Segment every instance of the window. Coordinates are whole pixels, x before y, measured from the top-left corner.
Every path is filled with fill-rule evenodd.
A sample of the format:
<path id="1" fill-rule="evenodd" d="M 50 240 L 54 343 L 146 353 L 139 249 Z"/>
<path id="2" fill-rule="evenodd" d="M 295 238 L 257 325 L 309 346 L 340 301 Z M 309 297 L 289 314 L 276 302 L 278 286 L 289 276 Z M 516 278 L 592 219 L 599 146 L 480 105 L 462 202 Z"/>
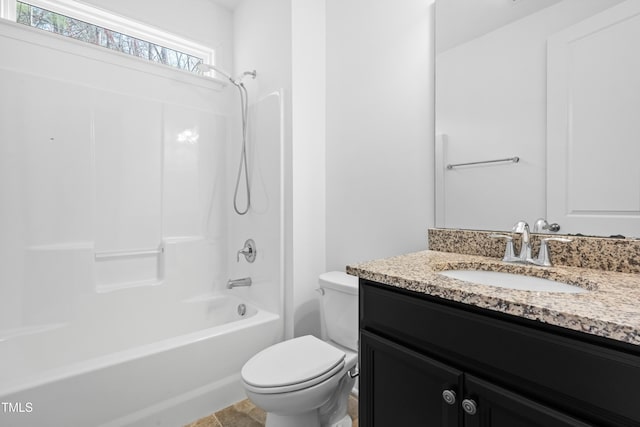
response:
<path id="1" fill-rule="evenodd" d="M 213 51 L 205 47 L 145 25 L 109 13 L 102 10 L 68 0 L 23 0 L 0 0 L 2 17 L 31 27 L 58 34 L 151 61 L 187 71 L 200 74 L 196 67 L 200 62 L 213 63 Z"/>

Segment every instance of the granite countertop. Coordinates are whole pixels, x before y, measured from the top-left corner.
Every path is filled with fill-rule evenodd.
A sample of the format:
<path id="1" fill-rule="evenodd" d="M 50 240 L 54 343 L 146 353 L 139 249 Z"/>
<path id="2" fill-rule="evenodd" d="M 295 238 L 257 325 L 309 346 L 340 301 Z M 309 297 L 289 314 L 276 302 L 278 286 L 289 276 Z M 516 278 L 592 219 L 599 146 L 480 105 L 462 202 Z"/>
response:
<path id="1" fill-rule="evenodd" d="M 545 268 L 531 265 L 505 263 L 495 258 L 427 250 L 409 254 L 347 266 L 347 273 L 366 279 L 392 286 L 554 325 L 640 346 L 640 274 L 616 272 L 576 267 L 558 266 Z M 441 271 L 452 269 L 470 269 L 500 271 L 540 277 L 572 284 L 590 290 L 584 293 L 531 292 L 469 283 L 437 274 Z"/>

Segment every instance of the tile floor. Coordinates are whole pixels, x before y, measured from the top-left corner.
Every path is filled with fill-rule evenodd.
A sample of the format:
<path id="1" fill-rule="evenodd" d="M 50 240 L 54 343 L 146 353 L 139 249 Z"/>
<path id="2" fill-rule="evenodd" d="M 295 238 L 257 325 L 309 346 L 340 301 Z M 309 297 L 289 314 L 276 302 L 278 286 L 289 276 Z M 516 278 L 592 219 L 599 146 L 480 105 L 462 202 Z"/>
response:
<path id="1" fill-rule="evenodd" d="M 265 424 L 266 414 L 247 399 L 237 403 L 199 420 L 184 427 L 263 427 Z M 356 397 L 350 395 L 349 402 L 349 413 L 353 421 L 352 427 L 358 427 L 358 402 Z"/>

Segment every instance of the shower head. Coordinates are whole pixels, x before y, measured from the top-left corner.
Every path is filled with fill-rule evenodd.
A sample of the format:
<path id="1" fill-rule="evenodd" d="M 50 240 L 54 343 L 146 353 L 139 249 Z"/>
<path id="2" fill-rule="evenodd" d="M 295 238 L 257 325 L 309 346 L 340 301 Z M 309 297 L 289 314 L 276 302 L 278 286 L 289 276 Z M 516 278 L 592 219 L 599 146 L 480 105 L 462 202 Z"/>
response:
<path id="1" fill-rule="evenodd" d="M 250 71 L 246 71 L 241 74 L 238 78 L 238 80 L 242 80 L 245 76 L 251 76 L 254 80 L 257 76 L 257 72 L 254 70 Z"/>
<path id="2" fill-rule="evenodd" d="M 214 71 L 220 74 L 228 79 L 232 83 L 238 87 L 241 83 L 243 78 L 248 75 L 255 79 L 257 74 L 255 70 L 251 71 L 246 71 L 240 75 L 237 79 L 232 79 L 231 75 L 212 65 L 201 62 L 197 65 L 197 69 L 201 72 L 205 72 Z"/>

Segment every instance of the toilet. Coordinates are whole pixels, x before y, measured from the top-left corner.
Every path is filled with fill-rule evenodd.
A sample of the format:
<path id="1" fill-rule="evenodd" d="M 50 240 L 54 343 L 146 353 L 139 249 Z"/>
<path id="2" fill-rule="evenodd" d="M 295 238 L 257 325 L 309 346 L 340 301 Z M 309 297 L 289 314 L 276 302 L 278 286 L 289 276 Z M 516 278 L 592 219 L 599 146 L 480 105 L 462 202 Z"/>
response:
<path id="1" fill-rule="evenodd" d="M 241 371 L 242 383 L 248 398 L 267 413 L 266 427 L 351 427 L 352 421 L 347 413 L 348 397 L 354 385 L 357 374 L 358 348 L 358 278 L 338 271 L 324 273 L 319 276 L 321 299 L 321 308 L 326 328 L 326 339 L 322 340 L 310 335 L 303 336 L 278 343 L 263 350 L 246 362 Z"/>

